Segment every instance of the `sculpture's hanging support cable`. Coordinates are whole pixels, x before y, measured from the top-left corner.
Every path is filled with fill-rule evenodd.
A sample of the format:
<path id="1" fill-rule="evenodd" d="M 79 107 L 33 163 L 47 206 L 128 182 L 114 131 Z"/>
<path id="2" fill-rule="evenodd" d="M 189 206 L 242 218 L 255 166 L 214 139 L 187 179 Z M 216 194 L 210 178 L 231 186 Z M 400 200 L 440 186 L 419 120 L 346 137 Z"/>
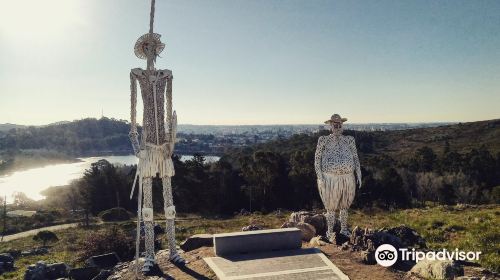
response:
<path id="1" fill-rule="evenodd" d="M 150 18 L 150 22 L 149 33 L 152 34 L 153 32 L 154 17 L 155 9 L 155 0 L 152 0 L 151 3 Z"/>

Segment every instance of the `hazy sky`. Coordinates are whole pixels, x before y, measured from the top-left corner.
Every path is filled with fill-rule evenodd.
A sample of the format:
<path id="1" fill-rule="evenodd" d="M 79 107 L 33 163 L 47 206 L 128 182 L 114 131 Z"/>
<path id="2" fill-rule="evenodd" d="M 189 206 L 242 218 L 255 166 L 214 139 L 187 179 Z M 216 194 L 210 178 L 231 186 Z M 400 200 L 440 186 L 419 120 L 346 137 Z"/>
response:
<path id="1" fill-rule="evenodd" d="M 458 0 L 331 1 L 213 0 L 157 0 L 155 31 L 161 34 L 166 47 L 156 67 L 172 69 L 174 76 L 174 107 L 178 113 L 180 123 L 203 124 L 257 124 L 320 123 L 336 111 L 353 123 L 368 122 L 474 121 L 500 117 L 500 1 Z M 145 67 L 145 62 L 136 58 L 132 50 L 137 38 L 148 31 L 149 17 L 149 0 L 0 0 L 0 123 L 38 124 L 100 116 L 103 109 L 105 116 L 129 120 L 129 72 L 131 68 Z"/>

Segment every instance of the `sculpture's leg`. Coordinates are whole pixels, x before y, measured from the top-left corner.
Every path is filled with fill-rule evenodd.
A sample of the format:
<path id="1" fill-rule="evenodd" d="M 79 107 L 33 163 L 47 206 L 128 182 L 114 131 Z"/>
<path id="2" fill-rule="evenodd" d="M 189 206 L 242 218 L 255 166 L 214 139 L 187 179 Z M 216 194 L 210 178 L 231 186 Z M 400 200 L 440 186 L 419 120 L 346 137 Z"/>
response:
<path id="1" fill-rule="evenodd" d="M 325 216 L 326 217 L 327 225 L 327 231 L 326 235 L 329 240 L 332 241 L 333 241 L 332 239 L 334 235 L 335 216 L 335 212 L 333 211 L 327 210 L 327 212 Z"/>
<path id="2" fill-rule="evenodd" d="M 153 267 L 155 263 L 154 244 L 154 230 L 153 211 L 152 188 L 153 178 L 143 178 L 143 206 L 142 211 L 144 224 L 145 244 L 145 262 L 142 271 L 145 272 L 149 272 L 151 267 Z"/>
<path id="3" fill-rule="evenodd" d="M 171 262 L 178 264 L 185 264 L 185 260 L 177 253 L 175 238 L 175 214 L 176 216 L 175 207 L 173 204 L 173 199 L 171 181 L 171 177 L 166 176 L 162 178 L 163 190 L 164 204 L 164 208 L 166 219 L 166 231 L 169 247 L 170 254 L 169 258 Z"/>
<path id="4" fill-rule="evenodd" d="M 346 209 L 341 209 L 339 213 L 339 217 L 341 226 L 341 230 L 340 232 L 348 237 L 350 236 L 350 232 L 348 228 L 347 222 L 348 214 L 348 210 Z"/>

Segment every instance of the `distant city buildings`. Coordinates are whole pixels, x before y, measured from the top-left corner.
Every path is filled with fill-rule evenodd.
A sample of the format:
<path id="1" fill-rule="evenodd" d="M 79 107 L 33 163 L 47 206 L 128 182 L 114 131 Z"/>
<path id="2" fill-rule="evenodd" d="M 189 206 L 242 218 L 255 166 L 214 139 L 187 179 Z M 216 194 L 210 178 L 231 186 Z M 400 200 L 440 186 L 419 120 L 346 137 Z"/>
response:
<path id="1" fill-rule="evenodd" d="M 241 147 L 268 142 L 269 141 L 288 138 L 295 134 L 312 134 L 329 128 L 325 125 L 224 125 L 185 125 L 181 124 L 178 128 L 178 141 L 176 145 L 176 152 L 182 154 L 192 154 L 197 153 L 217 155 L 224 153 L 225 149 L 230 148 Z M 427 127 L 433 127 L 451 124 L 451 123 L 375 123 L 373 124 L 346 124 L 345 128 L 350 130 L 363 131 L 376 131 L 399 130 Z"/>

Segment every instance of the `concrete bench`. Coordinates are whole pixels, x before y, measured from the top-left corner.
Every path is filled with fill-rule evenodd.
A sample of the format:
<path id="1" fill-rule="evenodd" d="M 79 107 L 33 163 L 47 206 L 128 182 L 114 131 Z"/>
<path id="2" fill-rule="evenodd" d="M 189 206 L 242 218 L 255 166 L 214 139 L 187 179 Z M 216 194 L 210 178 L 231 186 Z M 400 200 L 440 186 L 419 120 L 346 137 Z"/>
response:
<path id="1" fill-rule="evenodd" d="M 253 231 L 238 232 L 230 233 L 216 234 L 213 236 L 214 244 L 214 251 L 217 256 L 225 256 L 237 254 L 242 254 L 267 251 L 288 250 L 297 249 L 301 248 L 301 231 L 296 228 L 284 228 L 282 229 L 261 230 Z"/>

